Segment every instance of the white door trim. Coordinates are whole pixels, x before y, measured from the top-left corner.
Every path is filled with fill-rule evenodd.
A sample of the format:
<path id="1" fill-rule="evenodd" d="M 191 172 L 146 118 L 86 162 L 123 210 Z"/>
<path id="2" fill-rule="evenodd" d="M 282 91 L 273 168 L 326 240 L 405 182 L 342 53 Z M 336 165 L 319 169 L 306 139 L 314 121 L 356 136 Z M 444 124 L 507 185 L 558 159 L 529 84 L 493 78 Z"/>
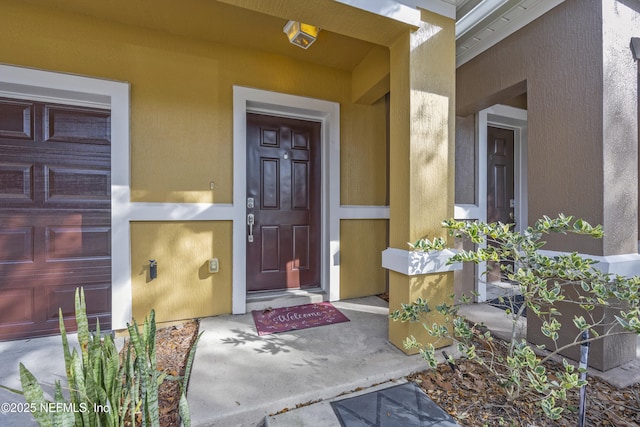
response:
<path id="1" fill-rule="evenodd" d="M 520 231 L 528 225 L 527 166 L 527 155 L 528 133 L 527 111 L 504 105 L 495 105 L 477 113 L 476 144 L 476 204 L 455 204 L 454 217 L 459 220 L 466 219 L 487 222 L 487 127 L 492 126 L 514 130 L 514 194 L 516 206 L 514 212 L 517 224 L 516 229 Z M 476 268 L 476 281 L 477 302 L 486 301 L 486 284 L 483 279 L 486 275 L 486 263 L 481 263 Z"/>
<path id="2" fill-rule="evenodd" d="M 340 235 L 340 113 L 339 103 L 310 98 L 238 86 L 233 86 L 233 139 L 234 149 L 233 160 L 234 178 L 233 201 L 233 271 L 232 314 L 240 314 L 246 312 L 246 213 L 246 115 L 247 111 L 318 121 L 321 123 L 321 161 L 322 165 L 321 180 L 321 208 L 322 212 L 321 233 L 321 286 L 330 301 L 338 300 L 340 295 L 339 245 Z"/>
<path id="3" fill-rule="evenodd" d="M 35 100 L 46 100 L 78 105 L 98 106 L 111 108 L 111 194 L 112 294 L 112 330 L 124 329 L 132 317 L 131 274 L 130 251 L 130 230 L 129 219 L 130 201 L 129 114 L 130 110 L 129 83 L 121 82 L 0 64 L 0 91 Z"/>

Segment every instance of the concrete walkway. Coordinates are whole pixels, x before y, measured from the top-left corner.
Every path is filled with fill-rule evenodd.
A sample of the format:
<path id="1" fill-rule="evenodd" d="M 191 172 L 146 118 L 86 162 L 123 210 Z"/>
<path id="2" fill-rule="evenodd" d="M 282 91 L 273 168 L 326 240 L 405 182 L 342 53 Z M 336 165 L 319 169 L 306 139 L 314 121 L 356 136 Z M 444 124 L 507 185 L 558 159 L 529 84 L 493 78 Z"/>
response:
<path id="1" fill-rule="evenodd" d="M 62 384 L 66 384 L 66 378 L 62 343 L 60 335 L 48 337 L 14 341 L 0 342 L 0 384 L 14 389 L 21 390 L 19 371 L 19 363 L 23 363 L 34 375 L 48 395 L 53 397 L 55 381 L 59 380 Z M 30 413 L 24 411 L 24 397 L 0 388 L 0 426 L 7 427 L 28 427 L 37 425 Z M 78 348 L 77 334 L 68 334 L 69 345 Z"/>
<path id="2" fill-rule="evenodd" d="M 291 332 L 258 337 L 251 314 L 236 316 L 221 316 L 202 320 L 200 329 L 205 331 L 197 350 L 188 396 L 194 426 L 260 426 L 266 416 L 307 403 L 333 398 L 341 394 L 403 377 L 411 373 L 425 369 L 425 362 L 418 356 L 408 356 L 388 342 L 388 310 L 386 302 L 376 296 L 333 303 L 337 308 L 349 318 L 350 322 Z M 311 418 L 312 424 L 317 426 L 318 418 Z"/>

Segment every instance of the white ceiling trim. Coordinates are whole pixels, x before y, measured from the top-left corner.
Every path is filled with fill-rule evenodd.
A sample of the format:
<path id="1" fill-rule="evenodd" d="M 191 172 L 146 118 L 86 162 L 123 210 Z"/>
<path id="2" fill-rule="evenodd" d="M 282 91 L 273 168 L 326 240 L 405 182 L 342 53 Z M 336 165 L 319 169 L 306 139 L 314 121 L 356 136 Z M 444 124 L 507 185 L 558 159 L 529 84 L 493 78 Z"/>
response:
<path id="1" fill-rule="evenodd" d="M 456 58 L 457 68 L 472 59 L 517 31 L 540 17 L 550 10 L 565 1 L 563 0 L 540 0 L 533 3 L 533 5 L 527 8 L 526 12 L 509 21 L 507 24 L 501 26 L 499 30 L 493 31 L 482 31 L 491 28 L 490 24 L 481 28 L 473 29 L 474 33 L 478 35 L 481 33 L 489 33 L 489 35 L 480 39 L 471 47 L 462 52 L 458 52 Z M 496 21 L 502 19 L 499 17 Z"/>
<path id="2" fill-rule="evenodd" d="M 480 3 L 467 14 L 461 18 L 456 23 L 456 39 L 465 34 L 479 23 L 484 18 L 492 13 L 509 0 L 485 0 Z"/>

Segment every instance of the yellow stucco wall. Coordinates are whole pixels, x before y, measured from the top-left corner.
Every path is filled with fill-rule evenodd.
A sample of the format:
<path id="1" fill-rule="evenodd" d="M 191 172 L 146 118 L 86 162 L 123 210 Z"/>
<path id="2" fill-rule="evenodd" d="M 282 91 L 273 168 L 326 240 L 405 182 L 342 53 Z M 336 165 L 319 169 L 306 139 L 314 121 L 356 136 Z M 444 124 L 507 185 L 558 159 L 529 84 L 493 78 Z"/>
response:
<path id="1" fill-rule="evenodd" d="M 190 221 L 186 222 L 133 222 L 131 228 L 132 250 L 131 260 L 132 272 L 133 317 L 141 322 L 151 309 L 155 309 L 157 322 L 185 319 L 227 313 L 231 312 L 231 288 L 232 270 L 231 247 L 232 225 L 230 221 Z M 219 258 L 219 272 L 211 274 L 208 270 L 208 260 L 214 256 Z M 157 263 L 157 279 L 151 280 L 149 274 L 149 258 L 155 259 Z"/>
<path id="2" fill-rule="evenodd" d="M 384 97 L 370 106 L 352 105 L 349 109 L 349 121 L 343 124 L 341 138 L 341 205 L 372 205 L 377 206 L 388 205 L 387 188 L 387 133 L 386 102 Z"/>
<path id="3" fill-rule="evenodd" d="M 341 287 L 340 298 L 345 299 L 378 294 L 386 291 L 387 287 L 386 270 L 381 267 L 381 252 L 388 247 L 387 238 L 388 220 L 342 220 L 340 238 L 341 245 L 340 252 L 341 273 L 340 277 Z"/>
<path id="4" fill-rule="evenodd" d="M 341 103 L 341 127 L 343 145 L 348 152 L 351 143 L 363 148 L 372 143 L 376 148 L 366 158 L 350 165 L 351 173 L 343 179 L 343 190 L 353 185 L 363 188 L 362 182 L 372 183 L 353 172 L 361 167 L 365 174 L 373 174 L 381 160 L 371 157 L 385 154 L 378 147 L 385 137 L 374 125 L 382 119 L 383 109 L 377 104 L 372 107 L 352 104 L 351 99 L 351 76 L 349 72 L 292 60 L 285 57 L 175 36 L 151 30 L 102 21 L 94 18 L 61 13 L 53 9 L 45 9 L 5 0 L 0 18 L 3 30 L 3 42 L 0 46 L 0 62 L 131 82 L 132 201 L 171 202 L 232 203 L 232 85 L 240 85 L 335 101 Z M 380 191 L 362 194 L 358 190 L 359 199 L 346 204 L 375 204 Z M 215 190 L 211 192 L 209 184 L 212 180 L 216 182 Z"/>
<path id="5" fill-rule="evenodd" d="M 293 60 L 286 57 L 188 38 L 32 5 L 21 1 L 3 0 L 0 20 L 3 36 L 0 45 L 0 62 L 9 64 L 130 82 L 131 88 L 131 197 L 133 202 L 192 203 L 232 203 L 232 86 L 239 85 L 340 102 L 341 114 L 341 188 L 343 204 L 382 205 L 386 199 L 386 119 L 384 99 L 370 106 L 352 103 L 351 72 Z M 134 314 L 139 317 L 155 305 L 160 321 L 230 312 L 231 303 L 231 230 L 228 222 L 189 223 L 188 222 L 132 223 L 132 271 Z M 198 267 L 213 254 L 220 257 L 222 272 L 215 276 L 200 278 Z M 159 259 L 160 276 L 157 281 L 147 284 L 140 270 L 152 255 Z M 379 241 L 386 238 L 386 230 L 367 231 Z M 379 268 L 379 258 L 369 260 L 371 269 Z M 351 289 L 348 280 L 344 294 L 359 294 Z M 348 244 L 342 253 L 348 260 L 350 248 Z M 352 275 L 347 264 L 343 274 Z M 210 189 L 210 181 L 215 181 L 215 190 Z M 360 269 L 364 259 L 356 263 Z"/>

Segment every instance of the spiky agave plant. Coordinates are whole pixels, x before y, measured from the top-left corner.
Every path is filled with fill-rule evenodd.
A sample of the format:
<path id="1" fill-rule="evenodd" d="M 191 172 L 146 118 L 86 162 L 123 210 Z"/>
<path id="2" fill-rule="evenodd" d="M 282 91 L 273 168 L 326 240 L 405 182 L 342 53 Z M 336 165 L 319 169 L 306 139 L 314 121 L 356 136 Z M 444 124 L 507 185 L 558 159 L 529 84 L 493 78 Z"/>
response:
<path id="1" fill-rule="evenodd" d="M 139 420 L 143 427 L 159 427 L 158 387 L 167 376 L 157 370 L 155 344 L 156 325 L 154 310 L 146 319 L 141 333 L 136 322 L 127 326 L 130 343 L 124 347 L 122 358 L 110 333 L 102 337 L 98 321 L 95 333 L 90 333 L 83 289 L 78 288 L 75 295 L 75 312 L 80 353 L 74 348 L 70 350 L 61 310 L 59 318 L 68 387 L 68 399 L 64 396 L 61 381 L 56 381 L 53 402 L 46 399 L 43 389 L 31 372 L 21 362 L 20 375 L 24 395 L 35 421 L 42 427 L 87 427 L 104 426 L 108 427 L 135 426 Z M 186 397 L 186 387 L 200 334 L 191 348 L 184 377 L 168 378 L 180 381 L 181 394 L 179 411 L 184 427 L 190 427 L 190 417 Z"/>

